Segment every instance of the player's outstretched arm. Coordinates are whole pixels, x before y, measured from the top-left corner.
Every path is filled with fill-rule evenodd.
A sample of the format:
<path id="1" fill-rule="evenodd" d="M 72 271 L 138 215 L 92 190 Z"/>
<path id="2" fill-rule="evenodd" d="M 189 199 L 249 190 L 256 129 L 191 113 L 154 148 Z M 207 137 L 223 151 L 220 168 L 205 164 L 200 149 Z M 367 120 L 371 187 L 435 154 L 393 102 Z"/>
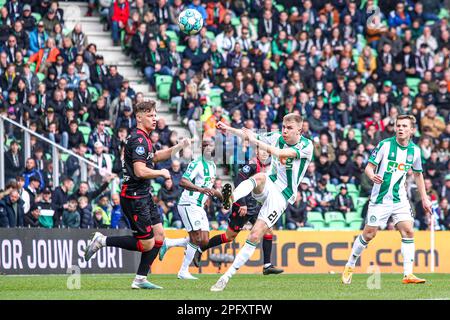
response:
<path id="1" fill-rule="evenodd" d="M 171 158 L 172 154 L 175 154 L 181 150 L 191 145 L 191 139 L 187 138 L 183 138 L 178 144 L 170 148 L 164 150 L 160 150 L 155 153 L 153 160 L 155 163 L 167 160 L 167 159 Z"/>
<path id="2" fill-rule="evenodd" d="M 156 170 L 148 168 L 144 162 L 134 162 L 133 165 L 134 172 L 137 177 L 143 179 L 152 179 L 156 178 L 161 177 L 168 179 L 170 178 L 170 174 L 168 170 L 166 169 Z"/>
<path id="3" fill-rule="evenodd" d="M 422 172 L 414 172 L 415 181 L 422 201 L 422 205 L 424 209 L 426 214 L 431 214 L 432 212 L 432 204 L 427 195 L 425 187 L 424 180 Z"/>
<path id="4" fill-rule="evenodd" d="M 255 135 L 251 130 L 244 128 L 243 127 L 242 131 L 249 141 L 251 143 L 266 151 L 272 155 L 277 157 L 281 159 L 286 158 L 291 158 L 300 157 L 298 152 L 293 148 L 280 149 L 262 141 L 257 139 Z"/>
<path id="5" fill-rule="evenodd" d="M 237 129 L 232 127 L 221 121 L 220 121 L 216 124 L 216 128 L 220 130 L 223 133 L 229 133 L 239 137 L 243 139 L 245 138 L 245 134 L 244 133 L 241 129 Z"/>

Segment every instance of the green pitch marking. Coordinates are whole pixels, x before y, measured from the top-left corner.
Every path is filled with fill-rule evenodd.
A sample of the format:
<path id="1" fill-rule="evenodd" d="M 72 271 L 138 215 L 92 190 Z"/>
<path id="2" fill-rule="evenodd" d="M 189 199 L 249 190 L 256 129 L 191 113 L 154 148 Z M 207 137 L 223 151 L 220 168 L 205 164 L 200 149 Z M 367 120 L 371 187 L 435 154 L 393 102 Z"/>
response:
<path id="1" fill-rule="evenodd" d="M 220 275 L 198 275 L 200 280 L 196 281 L 178 280 L 175 275 L 160 275 L 150 276 L 149 280 L 153 283 L 163 287 L 163 290 L 132 290 L 130 286 L 134 275 L 81 275 L 81 289 L 67 290 L 67 276 L 0 276 L 0 300 L 7 300 L 21 299 L 28 300 L 43 299 L 47 300 L 58 299 L 68 300 L 81 299 L 85 300 L 118 299 L 127 299 L 131 300 L 142 299 L 174 299 L 178 300 L 195 299 L 228 299 L 237 300 L 242 299 L 269 300 L 280 299 L 291 300 L 306 299 L 310 300 L 327 299 L 358 299 L 386 299 L 390 300 L 405 299 L 450 299 L 450 274 L 416 274 L 420 277 L 427 279 L 427 283 L 418 285 L 405 285 L 401 283 L 402 275 L 398 274 L 381 274 L 381 289 L 368 289 L 367 284 L 369 277 L 374 276 L 367 274 L 355 274 L 351 285 L 343 285 L 340 281 L 340 274 L 304 274 L 300 275 L 286 274 L 269 276 L 257 275 L 241 275 L 237 274 L 229 283 L 224 292 L 216 293 L 209 291 L 210 287 L 216 282 Z"/>

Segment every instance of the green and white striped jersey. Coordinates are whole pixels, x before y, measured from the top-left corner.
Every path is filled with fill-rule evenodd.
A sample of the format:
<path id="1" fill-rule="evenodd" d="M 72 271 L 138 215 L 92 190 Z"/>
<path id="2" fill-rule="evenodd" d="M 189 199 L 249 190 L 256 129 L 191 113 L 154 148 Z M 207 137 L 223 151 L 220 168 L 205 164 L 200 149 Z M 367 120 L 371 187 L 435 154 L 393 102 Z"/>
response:
<path id="1" fill-rule="evenodd" d="M 411 169 L 415 172 L 422 172 L 421 152 L 418 146 L 411 141 L 406 147 L 399 145 L 395 136 L 381 141 L 373 151 L 368 161 L 377 166 L 376 174 L 380 175 L 383 180 L 383 184 L 374 184 L 371 195 L 370 202 L 374 204 L 393 204 L 408 201 L 405 184 L 407 172 Z"/>
<path id="2" fill-rule="evenodd" d="M 283 164 L 279 161 L 278 157 L 272 156 L 270 169 L 266 172 L 266 176 L 272 180 L 289 203 L 293 204 L 296 199 L 298 187 L 306 172 L 307 168 L 313 157 L 313 145 L 312 141 L 302 136 L 296 144 L 292 145 L 287 144 L 283 138 L 280 132 L 270 132 L 256 136 L 258 139 L 280 149 L 292 148 L 296 151 L 297 155 L 295 158 L 288 158 L 285 164 Z"/>
<path id="3" fill-rule="evenodd" d="M 206 160 L 202 155 L 196 160 L 190 162 L 183 177 L 189 180 L 197 186 L 204 188 L 212 188 L 216 175 L 216 166 L 214 162 L 210 160 Z M 187 190 L 184 190 L 179 201 L 179 204 L 191 204 L 203 207 L 207 199 L 206 195 L 201 193 Z"/>

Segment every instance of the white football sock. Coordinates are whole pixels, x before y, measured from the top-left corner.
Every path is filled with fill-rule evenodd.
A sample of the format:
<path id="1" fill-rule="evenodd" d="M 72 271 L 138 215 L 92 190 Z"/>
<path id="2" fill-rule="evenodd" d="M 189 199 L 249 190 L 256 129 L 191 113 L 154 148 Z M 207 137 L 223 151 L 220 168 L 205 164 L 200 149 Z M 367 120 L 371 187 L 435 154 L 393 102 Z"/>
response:
<path id="1" fill-rule="evenodd" d="M 237 254 L 233 263 L 229 268 L 224 275 L 226 277 L 229 279 L 236 273 L 238 269 L 244 265 L 251 257 L 253 254 L 256 248 L 257 244 L 255 244 L 247 240 L 243 247 L 242 248 Z"/>
<path id="2" fill-rule="evenodd" d="M 413 271 L 413 267 L 415 252 L 415 248 L 414 239 L 412 238 L 402 238 L 401 248 L 401 252 L 403 256 L 403 261 L 404 275 L 408 275 L 412 273 Z"/>
<path id="3" fill-rule="evenodd" d="M 190 242 L 188 242 L 185 252 L 185 254 L 182 265 L 180 269 L 180 272 L 189 272 L 189 266 L 191 263 L 198 248 L 199 247 Z"/>
<path id="4" fill-rule="evenodd" d="M 175 239 L 165 238 L 164 242 L 168 249 L 172 247 L 182 247 L 186 248 L 188 241 L 189 243 L 189 238 L 187 237 L 185 238 L 179 238 Z"/>
<path id="5" fill-rule="evenodd" d="M 351 254 L 348 261 L 346 265 L 347 266 L 354 268 L 356 263 L 362 252 L 367 246 L 369 242 L 366 242 L 361 233 L 355 240 L 353 245 Z"/>
<path id="6" fill-rule="evenodd" d="M 233 194 L 233 202 L 235 202 L 251 193 L 253 189 L 257 186 L 256 182 L 253 178 L 249 178 L 249 179 L 243 181 L 234 189 Z"/>

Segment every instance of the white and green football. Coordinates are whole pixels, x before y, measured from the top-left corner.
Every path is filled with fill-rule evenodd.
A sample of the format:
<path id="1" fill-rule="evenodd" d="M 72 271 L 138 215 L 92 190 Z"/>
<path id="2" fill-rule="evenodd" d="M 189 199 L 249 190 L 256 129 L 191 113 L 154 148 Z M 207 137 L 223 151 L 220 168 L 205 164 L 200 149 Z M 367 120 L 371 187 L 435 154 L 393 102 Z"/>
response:
<path id="1" fill-rule="evenodd" d="M 201 13 L 194 9 L 187 9 L 183 11 L 179 14 L 178 20 L 178 24 L 180 28 L 180 30 L 189 35 L 193 35 L 199 32 L 203 26 L 203 19 Z"/>

